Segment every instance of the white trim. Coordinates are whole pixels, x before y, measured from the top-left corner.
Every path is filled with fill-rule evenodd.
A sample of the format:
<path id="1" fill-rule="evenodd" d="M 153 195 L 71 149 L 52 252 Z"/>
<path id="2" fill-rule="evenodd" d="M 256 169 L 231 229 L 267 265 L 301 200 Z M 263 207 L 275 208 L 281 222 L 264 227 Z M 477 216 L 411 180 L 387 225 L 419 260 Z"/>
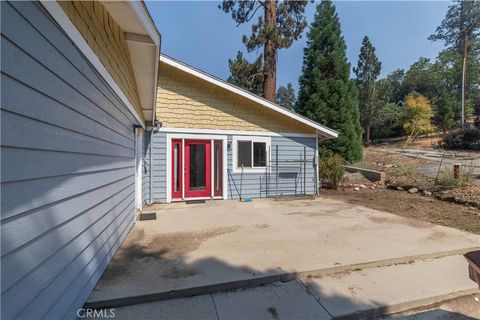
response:
<path id="1" fill-rule="evenodd" d="M 106 69 L 98 57 L 90 47 L 78 30 L 57 2 L 58 1 L 42 1 L 40 2 L 47 11 L 55 20 L 79 49 L 81 51 L 119 97 L 129 110 L 139 122 L 144 129 L 146 127 L 142 117 L 129 101 L 123 92 Z"/>
<path id="2" fill-rule="evenodd" d="M 127 1 L 130 5 L 137 16 L 142 23 L 150 37 L 153 41 L 155 45 L 155 57 L 158 57 L 160 54 L 160 49 L 161 37 L 154 23 L 151 19 L 147 10 L 144 5 L 141 1 Z M 152 96 L 152 103 L 153 101 L 152 110 L 152 115 L 151 120 L 153 124 L 156 116 L 156 101 L 157 89 L 158 77 L 159 63 L 157 59 L 155 59 L 154 68 L 154 87 Z"/>
<path id="3" fill-rule="evenodd" d="M 218 134 L 225 135 L 245 135 L 252 136 L 289 137 L 309 137 L 313 138 L 317 137 L 317 134 L 288 133 L 275 132 L 245 131 L 228 130 L 214 129 L 203 129 L 181 128 L 169 128 L 163 127 L 158 130 L 159 132 L 174 133 L 182 133 L 203 134 L 220 135 Z M 151 130 L 153 128 L 148 127 L 147 130 Z"/>
<path id="4" fill-rule="evenodd" d="M 183 138 L 181 141 L 182 144 L 181 149 L 181 159 L 182 165 L 181 169 L 182 189 L 182 194 L 181 196 L 182 200 L 185 199 L 185 148 L 185 142 Z M 167 188 L 171 188 L 171 177 L 167 182 Z M 172 143 L 171 140 L 173 139 L 167 139 L 168 144 L 171 148 Z M 171 169 L 170 165 L 167 172 L 171 174 Z M 171 153 L 168 153 L 168 157 L 171 161 Z M 171 197 L 171 189 L 170 191 L 170 199 Z"/>
<path id="5" fill-rule="evenodd" d="M 172 67 L 176 68 L 201 79 L 209 82 L 215 85 L 246 98 L 268 108 L 300 122 L 317 130 L 322 135 L 329 138 L 336 138 L 339 133 L 318 123 L 277 105 L 269 101 L 240 88 L 214 77 L 192 67 L 182 63 L 160 53 L 160 61 Z"/>
<path id="6" fill-rule="evenodd" d="M 211 181 L 210 186 L 211 188 L 210 193 L 210 197 L 213 198 L 214 196 L 214 155 L 214 148 L 215 148 L 213 139 L 211 139 L 210 142 L 211 146 L 210 147 L 210 172 L 211 178 L 210 176 Z"/>
<path id="7" fill-rule="evenodd" d="M 270 154 L 269 150 L 271 149 L 271 137 L 247 136 L 234 136 L 232 139 L 232 173 L 241 173 L 243 169 L 238 168 L 237 161 L 238 152 L 237 141 L 252 141 L 252 166 L 253 164 L 253 142 L 259 142 L 266 143 L 266 166 L 270 160 Z M 247 167 L 249 168 L 244 167 L 243 173 L 264 173 L 267 167 Z"/>
<path id="8" fill-rule="evenodd" d="M 155 74 L 154 81 L 155 83 L 153 95 L 153 96 L 152 117 L 151 122 L 154 123 L 156 118 L 157 93 L 158 89 L 158 84 L 159 66 L 159 62 L 156 62 L 155 65 Z M 160 45 L 156 47 L 155 57 L 159 56 L 160 52 Z"/>
<path id="9" fill-rule="evenodd" d="M 141 211 L 143 207 L 142 186 L 142 179 L 143 157 L 143 135 L 144 133 L 142 129 L 136 129 L 135 132 L 135 202 L 136 212 Z"/>
<path id="10" fill-rule="evenodd" d="M 317 180 L 314 184 L 316 187 L 315 194 L 318 195 L 319 193 L 320 184 L 319 169 L 319 160 L 320 162 L 319 155 L 319 149 L 318 142 L 319 140 L 317 135 L 316 140 L 315 149 L 316 167 L 316 180 Z"/>
<path id="11" fill-rule="evenodd" d="M 157 46 L 160 44 L 160 36 L 149 16 L 141 1 L 127 1 L 127 2 L 132 8 L 136 15 L 142 23 L 151 38 Z"/>
<path id="12" fill-rule="evenodd" d="M 222 196 L 217 196 L 213 197 L 193 197 L 186 199 L 172 199 L 171 202 L 184 202 L 194 200 L 224 200 L 224 197 Z"/>
<path id="13" fill-rule="evenodd" d="M 214 196 L 200 198 L 185 198 L 185 176 L 183 171 L 182 176 L 182 197 L 181 201 L 196 199 L 228 199 L 228 178 L 227 171 L 228 163 L 227 152 L 228 154 L 227 145 L 227 135 L 205 135 L 199 136 L 198 134 L 176 133 L 167 133 L 165 138 L 166 140 L 166 168 L 165 166 L 166 174 L 166 202 L 169 203 L 173 201 L 178 201 L 172 199 L 171 188 L 171 143 L 172 139 L 182 139 L 182 168 L 185 170 L 184 152 L 185 148 L 185 139 L 208 140 L 222 140 L 223 164 L 222 197 Z"/>

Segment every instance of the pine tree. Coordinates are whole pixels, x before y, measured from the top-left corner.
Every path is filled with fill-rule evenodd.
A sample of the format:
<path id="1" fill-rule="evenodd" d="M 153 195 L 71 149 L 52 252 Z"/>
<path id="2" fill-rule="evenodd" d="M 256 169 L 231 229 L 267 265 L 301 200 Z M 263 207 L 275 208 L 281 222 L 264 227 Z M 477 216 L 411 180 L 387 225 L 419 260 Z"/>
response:
<path id="1" fill-rule="evenodd" d="M 230 71 L 230 75 L 227 81 L 231 83 L 241 87 L 257 95 L 263 95 L 263 88 L 264 78 L 262 57 L 260 56 L 254 61 L 251 63 L 244 57 L 241 51 L 238 51 L 237 55 L 235 60 L 229 59 L 228 62 Z"/>
<path id="2" fill-rule="evenodd" d="M 479 96 L 472 89 L 478 88 L 478 83 L 471 79 L 470 74 L 471 67 L 475 67 L 474 63 L 480 60 L 480 1 L 455 0 L 448 10 L 444 19 L 437 28 L 435 33 L 428 38 L 433 41 L 440 40 L 445 41 L 445 46 L 463 55 L 465 65 L 459 70 L 459 74 L 464 74 L 461 79 L 461 86 L 465 89 L 462 94 L 466 104 L 463 116 L 467 118 L 469 107 L 475 104 L 475 100 Z M 476 74 L 476 69 L 471 70 Z"/>
<path id="3" fill-rule="evenodd" d="M 346 45 L 341 33 L 341 28 L 335 7 L 330 1 L 322 1 L 317 7 L 314 20 L 307 35 L 307 46 L 304 50 L 302 73 L 299 80 L 300 87 L 296 111 L 313 120 L 339 131 L 339 135 L 337 139 L 321 141 L 319 147 L 321 156 L 331 153 L 338 153 L 347 161 L 351 162 L 362 158 L 362 129 L 360 125 L 359 116 L 357 92 L 354 82 L 350 78 L 350 65 L 347 61 L 346 54 Z"/>
<path id="4" fill-rule="evenodd" d="M 359 102 L 360 118 L 365 134 L 365 145 L 369 146 L 371 135 L 371 126 L 382 105 L 377 100 L 377 95 L 375 83 L 380 73 L 381 68 L 381 64 L 376 55 L 375 49 L 367 36 L 365 36 L 363 40 L 357 66 L 354 70 L 357 78 L 356 82 L 359 93 Z"/>
<path id="5" fill-rule="evenodd" d="M 264 71 L 263 94 L 266 99 L 275 102 L 276 96 L 276 73 L 277 53 L 278 49 L 290 47 L 293 42 L 301 37 L 303 31 L 307 24 L 304 12 L 308 1 L 304 0 L 285 0 L 281 1 L 273 0 L 251 0 L 245 1 L 223 0 L 219 8 L 227 13 L 231 13 L 231 17 L 238 25 L 250 22 L 256 15 L 258 11 L 263 11 L 263 15 L 258 16 L 257 22 L 251 26 L 252 33 L 249 37 L 244 36 L 243 41 L 250 53 L 263 47 L 263 67 Z"/>
<path id="6" fill-rule="evenodd" d="M 286 87 L 282 86 L 278 88 L 277 93 L 277 104 L 287 109 L 292 110 L 294 109 L 295 105 L 296 98 L 295 94 L 295 90 L 293 89 L 293 85 L 289 82 Z"/>

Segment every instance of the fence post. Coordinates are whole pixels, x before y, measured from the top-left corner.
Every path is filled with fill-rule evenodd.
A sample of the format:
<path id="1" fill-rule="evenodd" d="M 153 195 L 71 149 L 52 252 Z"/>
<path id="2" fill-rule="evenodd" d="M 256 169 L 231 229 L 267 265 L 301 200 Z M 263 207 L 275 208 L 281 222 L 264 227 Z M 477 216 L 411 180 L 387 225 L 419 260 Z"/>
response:
<path id="1" fill-rule="evenodd" d="M 459 179 L 460 175 L 460 165 L 461 164 L 457 163 L 453 165 L 453 169 L 454 177 L 455 179 Z"/>

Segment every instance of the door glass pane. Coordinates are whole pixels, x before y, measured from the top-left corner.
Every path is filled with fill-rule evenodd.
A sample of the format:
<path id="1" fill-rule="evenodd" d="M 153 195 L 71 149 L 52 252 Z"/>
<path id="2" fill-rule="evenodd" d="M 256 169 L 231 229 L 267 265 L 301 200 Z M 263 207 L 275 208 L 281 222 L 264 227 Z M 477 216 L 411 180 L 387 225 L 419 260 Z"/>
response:
<path id="1" fill-rule="evenodd" d="M 251 141 L 238 141 L 237 148 L 238 146 L 237 164 L 238 168 L 245 167 L 251 167 L 252 163 L 251 164 L 252 159 L 251 148 Z"/>
<path id="2" fill-rule="evenodd" d="M 179 175 L 180 177 L 179 167 L 180 169 L 179 160 L 180 162 L 179 155 L 179 146 L 181 146 L 177 143 L 175 143 L 174 146 L 174 160 L 173 158 L 174 166 L 174 171 L 173 169 L 174 177 L 174 192 L 176 192 L 180 191 L 180 182 Z"/>
<path id="3" fill-rule="evenodd" d="M 266 165 L 266 143 L 254 142 L 253 146 L 254 152 L 254 167 L 265 167 Z"/>
<path id="4" fill-rule="evenodd" d="M 206 186 L 206 149 L 204 144 L 190 144 L 190 190 L 205 190 Z"/>
<path id="5" fill-rule="evenodd" d="M 216 196 L 221 195 L 222 181 L 222 148 L 221 141 L 215 141 L 214 146 L 214 189 L 215 193 L 214 193 Z"/>

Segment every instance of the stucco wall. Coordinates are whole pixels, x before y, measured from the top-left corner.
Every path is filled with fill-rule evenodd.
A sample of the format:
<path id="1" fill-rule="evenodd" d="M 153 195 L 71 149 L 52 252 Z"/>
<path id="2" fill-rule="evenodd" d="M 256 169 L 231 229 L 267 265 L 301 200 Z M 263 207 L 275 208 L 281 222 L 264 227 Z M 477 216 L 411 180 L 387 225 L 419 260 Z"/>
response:
<path id="1" fill-rule="evenodd" d="M 271 132 L 306 133 L 314 134 L 314 129 L 238 95 L 162 63 L 160 63 L 160 67 L 157 94 L 156 114 L 165 128 L 219 129 L 228 130 Z"/>
<path id="2" fill-rule="evenodd" d="M 134 75 L 133 68 L 130 62 L 130 57 L 127 44 L 122 30 L 105 9 L 103 5 L 98 1 L 58 1 L 58 2 L 82 35 L 90 47 L 95 53 L 113 78 L 125 94 L 132 105 L 136 108 L 141 116 L 143 113 L 141 107 Z"/>

